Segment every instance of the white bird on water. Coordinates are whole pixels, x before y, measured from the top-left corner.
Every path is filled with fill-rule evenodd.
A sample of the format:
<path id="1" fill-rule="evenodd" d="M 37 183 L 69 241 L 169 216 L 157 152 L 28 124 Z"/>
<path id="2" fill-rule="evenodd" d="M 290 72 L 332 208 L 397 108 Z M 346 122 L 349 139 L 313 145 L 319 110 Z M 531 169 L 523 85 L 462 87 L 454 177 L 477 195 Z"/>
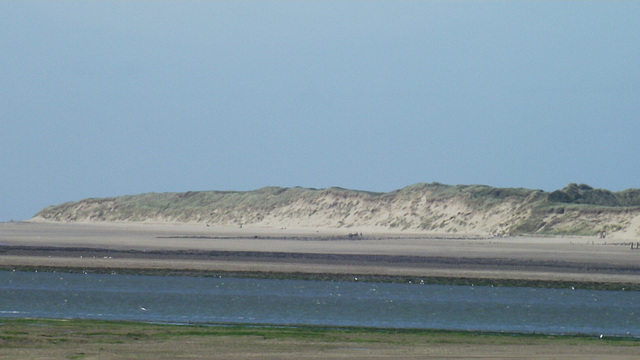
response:
<path id="1" fill-rule="evenodd" d="M 140 310 L 142 311 L 146 311 L 148 310 L 144 307 L 140 307 Z"/>

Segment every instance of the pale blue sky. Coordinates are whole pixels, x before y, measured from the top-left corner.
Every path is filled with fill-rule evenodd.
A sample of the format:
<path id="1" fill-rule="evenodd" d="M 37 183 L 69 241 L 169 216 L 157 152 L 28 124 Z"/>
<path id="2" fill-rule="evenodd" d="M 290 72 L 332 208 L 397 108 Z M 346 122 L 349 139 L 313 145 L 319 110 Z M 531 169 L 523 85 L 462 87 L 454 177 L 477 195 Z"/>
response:
<path id="1" fill-rule="evenodd" d="M 250 190 L 266 186 L 341 187 L 385 192 L 419 182 L 438 182 L 556 190 L 573 181 L 616 191 L 640 186 L 640 2 L 320 2 L 0 2 L 0 221 L 27 219 L 48 205 L 86 198 L 155 192 L 202 190 Z"/>

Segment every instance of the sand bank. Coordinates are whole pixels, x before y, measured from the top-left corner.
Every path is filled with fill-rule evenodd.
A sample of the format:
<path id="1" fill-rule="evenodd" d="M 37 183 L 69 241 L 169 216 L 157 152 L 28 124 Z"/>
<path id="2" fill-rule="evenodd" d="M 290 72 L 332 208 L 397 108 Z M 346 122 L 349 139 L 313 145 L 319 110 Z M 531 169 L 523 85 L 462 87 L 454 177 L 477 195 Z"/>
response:
<path id="1" fill-rule="evenodd" d="M 426 277 L 589 282 L 616 284 L 640 284 L 640 250 L 631 249 L 631 244 L 596 238 L 569 237 L 456 238 L 449 236 L 430 236 L 402 233 L 370 233 L 351 230 L 324 230 L 215 227 L 183 224 L 178 225 L 127 223 L 122 224 L 104 223 L 25 223 L 0 223 L 0 267 L 18 266 L 120 269 L 171 269 L 178 270 L 329 274 L 355 274 Z"/>

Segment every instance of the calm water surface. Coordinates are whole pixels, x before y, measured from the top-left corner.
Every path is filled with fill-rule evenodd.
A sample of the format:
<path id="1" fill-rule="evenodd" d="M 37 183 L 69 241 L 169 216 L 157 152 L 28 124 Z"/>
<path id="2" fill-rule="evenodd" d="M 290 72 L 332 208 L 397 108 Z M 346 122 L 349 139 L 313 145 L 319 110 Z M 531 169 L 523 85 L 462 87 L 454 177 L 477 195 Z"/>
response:
<path id="1" fill-rule="evenodd" d="M 0 317 L 72 318 L 149 321 L 184 323 L 218 323 L 293 324 L 469 330 L 548 333 L 640 336 L 640 292 L 501 287 L 461 286 L 291 280 L 188 277 L 15 272 L 0 271 Z"/>

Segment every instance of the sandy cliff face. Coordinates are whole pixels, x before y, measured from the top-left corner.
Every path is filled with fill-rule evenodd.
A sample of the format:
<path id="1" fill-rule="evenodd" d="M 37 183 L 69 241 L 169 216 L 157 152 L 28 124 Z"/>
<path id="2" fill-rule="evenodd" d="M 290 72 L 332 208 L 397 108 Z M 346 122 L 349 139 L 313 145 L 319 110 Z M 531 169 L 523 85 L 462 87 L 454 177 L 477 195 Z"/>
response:
<path id="1" fill-rule="evenodd" d="M 570 184 L 567 188 L 553 193 L 526 189 L 501 189 L 478 185 L 464 186 L 450 186 L 437 184 L 418 184 L 388 193 L 374 193 L 337 188 L 321 189 L 286 188 L 270 187 L 248 192 L 200 192 L 149 194 L 85 200 L 48 207 L 36 215 L 36 219 L 51 221 L 115 221 L 186 222 L 223 225 L 246 225 L 282 228 L 335 228 L 347 231 L 394 231 L 486 236 L 516 234 L 559 234 L 594 235 L 602 231 L 629 238 L 640 237 L 640 194 L 630 190 L 620 193 L 612 193 L 605 190 L 595 190 L 585 185 Z"/>

